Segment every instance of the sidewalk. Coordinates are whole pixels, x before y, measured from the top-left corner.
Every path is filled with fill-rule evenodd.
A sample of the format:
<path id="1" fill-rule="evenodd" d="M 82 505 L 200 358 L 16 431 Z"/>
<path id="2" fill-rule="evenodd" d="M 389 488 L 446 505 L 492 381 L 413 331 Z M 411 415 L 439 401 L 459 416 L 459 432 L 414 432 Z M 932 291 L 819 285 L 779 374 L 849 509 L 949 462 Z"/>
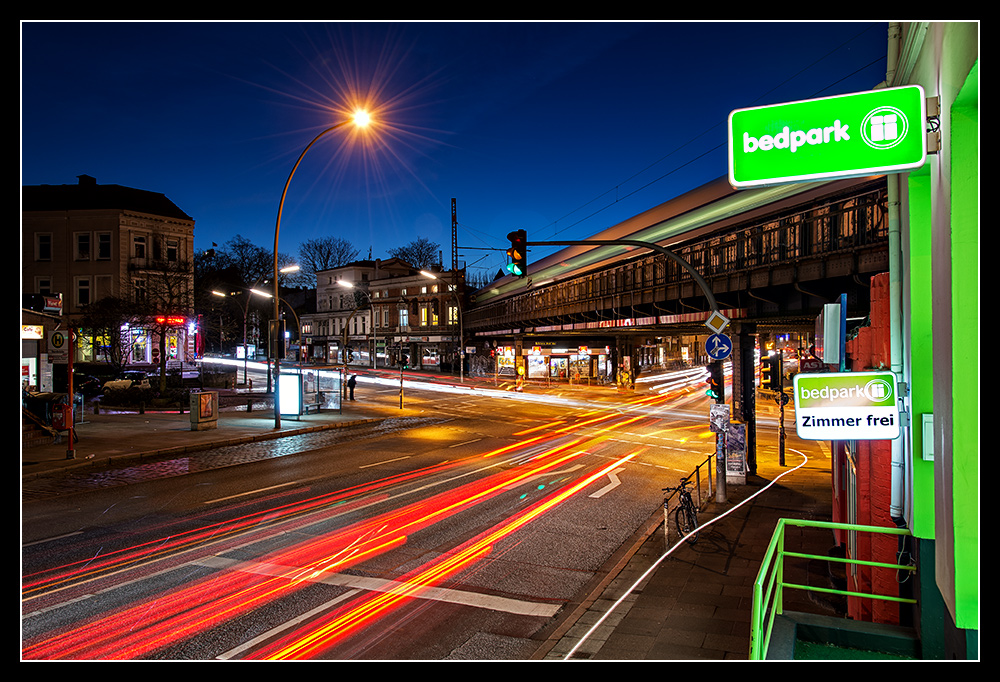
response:
<path id="1" fill-rule="evenodd" d="M 555 629 L 535 654 L 535 659 L 647 660 L 747 660 L 749 655 L 753 584 L 779 518 L 831 520 L 831 480 L 828 444 L 801 441 L 790 435 L 785 444 L 785 466 L 780 466 L 778 451 L 765 434 L 757 452 L 757 475 L 748 475 L 745 485 L 728 485 L 726 503 L 711 501 L 698 517 L 702 529 L 695 544 L 680 542 L 672 528 L 668 546 L 677 548 L 636 584 L 667 551 L 662 512 L 655 513 L 619 557 L 620 570 L 612 571 L 590 601 L 578 605 Z M 825 556 L 835 543 L 831 532 L 818 529 L 790 529 L 786 531 L 785 548 Z M 784 609 L 834 616 L 838 605 L 812 600 L 802 591 L 787 591 Z M 801 566 L 793 581 L 830 587 L 826 567 Z M 786 579 L 793 568 L 786 564 Z"/>
<path id="2" fill-rule="evenodd" d="M 220 410 L 216 429 L 193 430 L 189 412 L 148 410 L 144 413 L 103 411 L 96 415 L 91 408 L 78 417 L 74 428 L 77 436 L 70 454 L 70 440 L 67 432 L 63 432 L 59 443 L 50 443 L 22 449 L 22 480 L 80 467 L 111 464 L 137 458 L 146 459 L 189 453 L 220 446 L 272 439 L 325 429 L 345 427 L 368 422 L 390 415 L 372 404 L 360 409 L 349 403 L 341 409 L 327 409 L 299 417 L 282 416 L 277 430 L 272 407 L 256 404 L 250 412 L 244 408 Z M 398 416 L 401 411 L 396 410 L 392 416 Z"/>

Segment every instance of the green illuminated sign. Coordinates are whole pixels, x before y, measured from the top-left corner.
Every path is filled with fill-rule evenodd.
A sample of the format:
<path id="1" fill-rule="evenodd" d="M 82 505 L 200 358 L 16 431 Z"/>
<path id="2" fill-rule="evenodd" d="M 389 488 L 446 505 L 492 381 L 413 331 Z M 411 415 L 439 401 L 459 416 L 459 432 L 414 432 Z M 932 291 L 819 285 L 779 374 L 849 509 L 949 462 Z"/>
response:
<path id="1" fill-rule="evenodd" d="M 899 436 L 900 428 L 896 392 L 896 377 L 892 372 L 798 373 L 794 379 L 794 401 L 797 434 L 800 438 L 814 440 L 864 440 L 893 439 Z"/>
<path id="2" fill-rule="evenodd" d="M 729 117 L 729 180 L 734 187 L 743 188 L 906 171 L 921 167 L 926 159 L 925 98 L 921 86 L 913 85 L 733 111 Z"/>

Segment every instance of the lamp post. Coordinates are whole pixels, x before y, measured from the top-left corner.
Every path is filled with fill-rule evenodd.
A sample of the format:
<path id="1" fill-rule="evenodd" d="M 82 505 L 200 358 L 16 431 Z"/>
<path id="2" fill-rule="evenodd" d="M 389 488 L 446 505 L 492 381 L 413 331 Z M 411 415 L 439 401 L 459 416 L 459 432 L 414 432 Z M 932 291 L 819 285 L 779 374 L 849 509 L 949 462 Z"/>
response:
<path id="1" fill-rule="evenodd" d="M 338 280 L 337 284 L 361 293 L 365 295 L 368 299 L 369 305 L 371 309 L 372 347 L 372 368 L 377 370 L 377 337 L 375 321 L 375 317 L 376 313 L 372 299 L 370 295 L 366 290 L 358 288 L 351 282 L 344 280 Z M 350 317 L 345 328 L 345 333 L 350 321 Z M 354 313 L 352 311 L 352 318 Z"/>
<path id="2" fill-rule="evenodd" d="M 427 271 L 420 271 L 420 274 L 428 278 L 439 281 L 446 285 L 450 294 L 455 298 L 459 324 L 458 356 L 460 368 L 460 382 L 464 384 L 464 334 L 462 310 L 461 302 L 456 292 L 456 288 L 450 283 L 440 279 L 435 275 Z"/>
<path id="3" fill-rule="evenodd" d="M 247 386 L 247 365 L 248 361 L 247 336 L 247 321 L 251 296 L 248 295 L 242 309 L 243 318 L 243 335 L 244 385 Z M 254 287 L 244 288 L 248 294 L 255 294 L 270 299 L 271 295 L 259 289 L 253 288 L 260 282 L 255 282 Z M 217 290 L 211 290 L 212 295 L 223 298 L 227 298 L 239 292 L 232 292 L 228 294 Z M 220 350 L 222 343 L 221 316 L 220 318 Z"/>
<path id="4" fill-rule="evenodd" d="M 318 140 L 326 134 L 349 123 L 353 123 L 360 127 L 366 126 L 371 121 L 367 112 L 359 111 L 352 118 L 338 123 L 323 130 L 303 149 L 295 163 L 287 179 L 282 192 L 277 213 L 275 230 L 273 262 L 274 280 L 274 300 L 273 315 L 276 329 L 279 316 L 278 248 L 281 217 L 284 203 L 291 180 L 306 153 Z M 280 375 L 279 360 L 275 351 L 274 374 L 275 378 L 274 401 L 274 428 L 278 430 L 281 426 L 278 383 Z"/>

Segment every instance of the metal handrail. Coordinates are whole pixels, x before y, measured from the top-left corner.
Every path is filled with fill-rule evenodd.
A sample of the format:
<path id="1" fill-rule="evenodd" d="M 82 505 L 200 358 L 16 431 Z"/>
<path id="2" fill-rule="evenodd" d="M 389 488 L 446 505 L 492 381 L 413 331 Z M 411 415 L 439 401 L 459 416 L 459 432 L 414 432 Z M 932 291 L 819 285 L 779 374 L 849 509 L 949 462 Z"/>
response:
<path id="1" fill-rule="evenodd" d="M 776 528 L 763 559 L 753 590 L 751 626 L 750 660 L 762 660 L 766 658 L 775 616 L 782 612 L 783 600 L 783 590 L 787 588 L 913 604 L 917 600 L 887 595 L 817 587 L 785 582 L 783 578 L 783 558 L 790 557 L 821 560 L 915 572 L 916 566 L 789 552 L 784 550 L 784 532 L 786 526 L 808 527 L 896 535 L 912 535 L 906 528 L 892 528 L 796 519 L 779 519 Z"/>

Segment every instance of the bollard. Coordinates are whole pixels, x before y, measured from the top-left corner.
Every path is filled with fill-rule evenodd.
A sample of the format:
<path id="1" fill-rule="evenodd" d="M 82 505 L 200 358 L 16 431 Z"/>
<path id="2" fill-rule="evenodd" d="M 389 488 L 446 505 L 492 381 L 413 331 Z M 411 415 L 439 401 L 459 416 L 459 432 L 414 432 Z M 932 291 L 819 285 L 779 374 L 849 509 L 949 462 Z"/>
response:
<path id="1" fill-rule="evenodd" d="M 664 531 L 665 547 L 669 548 L 670 544 L 669 535 L 669 498 L 665 498 L 663 503 L 664 521 Z"/>

